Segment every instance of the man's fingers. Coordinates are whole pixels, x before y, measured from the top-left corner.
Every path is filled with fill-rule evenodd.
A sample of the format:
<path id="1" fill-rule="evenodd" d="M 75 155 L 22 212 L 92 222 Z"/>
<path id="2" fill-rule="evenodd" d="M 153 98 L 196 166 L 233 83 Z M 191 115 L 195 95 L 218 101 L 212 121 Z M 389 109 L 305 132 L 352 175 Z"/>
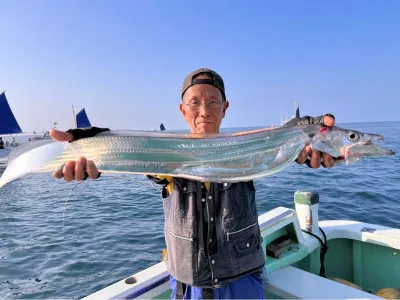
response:
<path id="1" fill-rule="evenodd" d="M 330 155 L 326 153 L 322 153 L 318 151 L 312 151 L 311 147 L 308 145 L 304 147 L 304 148 L 296 160 L 297 163 L 302 164 L 306 163 L 309 167 L 314 168 L 319 168 L 321 165 L 321 159 L 322 157 L 323 166 L 329 168 L 333 167 L 335 164 L 335 160 Z M 333 127 L 335 124 L 335 119 L 333 115 L 328 114 L 323 117 L 323 125 L 327 127 Z"/>
<path id="2" fill-rule="evenodd" d="M 331 168 L 333 167 L 335 163 L 333 157 L 330 155 L 326 153 L 321 153 L 323 164 L 326 168 Z"/>
<path id="3" fill-rule="evenodd" d="M 93 161 L 89 160 L 88 160 L 86 164 L 86 171 L 88 175 L 91 179 L 95 179 L 99 177 L 100 173 L 95 165 Z"/>
<path id="4" fill-rule="evenodd" d="M 73 140 L 73 135 L 69 132 L 60 131 L 55 129 L 51 129 L 49 132 L 49 134 L 54 140 L 59 141 L 68 141 L 68 142 Z"/>
<path id="5" fill-rule="evenodd" d="M 300 154 L 296 160 L 296 162 L 300 164 L 304 164 L 308 158 L 311 154 L 312 150 L 310 146 L 308 145 L 306 146 L 305 146 Z"/>
<path id="6" fill-rule="evenodd" d="M 63 178 L 63 169 L 65 165 L 66 164 L 64 164 L 60 166 L 60 168 L 53 172 L 52 176 L 57 179 L 59 179 Z"/>
<path id="7" fill-rule="evenodd" d="M 319 151 L 312 151 L 310 161 L 310 166 L 313 168 L 319 168 L 321 164 L 321 155 Z"/>
<path id="8" fill-rule="evenodd" d="M 76 161 L 75 170 L 75 179 L 78 180 L 84 180 L 86 176 L 86 166 L 87 162 L 86 158 L 82 157 Z"/>
<path id="9" fill-rule="evenodd" d="M 95 179 L 99 178 L 101 174 L 98 170 L 94 162 L 83 157 L 82 157 L 75 161 L 69 161 L 58 169 L 53 172 L 53 177 L 59 179 L 64 178 L 65 181 L 69 182 L 73 180 L 84 180 L 88 178 Z"/>
<path id="10" fill-rule="evenodd" d="M 74 161 L 69 161 L 64 165 L 63 172 L 62 171 L 63 175 L 65 181 L 69 182 L 73 180 L 75 176 L 74 175 L 76 162 Z"/>

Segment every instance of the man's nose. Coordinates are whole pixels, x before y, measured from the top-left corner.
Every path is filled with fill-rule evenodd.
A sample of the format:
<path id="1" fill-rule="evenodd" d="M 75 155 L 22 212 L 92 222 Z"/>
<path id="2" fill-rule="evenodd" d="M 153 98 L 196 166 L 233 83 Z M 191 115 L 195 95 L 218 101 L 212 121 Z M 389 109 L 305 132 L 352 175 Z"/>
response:
<path id="1" fill-rule="evenodd" d="M 201 116 L 208 116 L 210 115 L 209 111 L 210 111 L 207 105 L 205 104 L 207 103 L 202 103 L 202 105 L 200 107 L 199 112 Z"/>

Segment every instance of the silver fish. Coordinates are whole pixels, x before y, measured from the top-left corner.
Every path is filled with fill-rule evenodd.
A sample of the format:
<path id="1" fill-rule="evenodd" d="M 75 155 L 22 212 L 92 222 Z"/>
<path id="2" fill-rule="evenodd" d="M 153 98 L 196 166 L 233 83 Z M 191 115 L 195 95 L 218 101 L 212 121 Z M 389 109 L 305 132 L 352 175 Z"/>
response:
<path id="1" fill-rule="evenodd" d="M 382 148 L 373 143 L 383 139 L 382 135 L 370 134 L 335 127 L 328 128 L 317 125 L 302 125 L 291 127 L 267 128 L 253 131 L 210 135 L 163 132 L 133 131 L 110 131 L 101 133 L 94 137 L 81 139 L 74 142 L 36 141 L 28 142 L 18 147 L 10 154 L 8 166 L 0 180 L 0 187 L 13 180 L 27 174 L 38 172 L 52 172 L 61 167 L 65 162 L 83 157 L 94 161 L 100 171 L 107 172 L 159 175 L 168 175 L 203 181 L 224 182 L 234 182 L 250 180 L 273 174 L 285 168 L 298 157 L 305 145 L 309 144 L 313 149 L 328 153 L 334 157 L 340 157 L 347 163 L 352 163 L 364 156 L 382 156 L 395 154 L 392 150 Z"/>

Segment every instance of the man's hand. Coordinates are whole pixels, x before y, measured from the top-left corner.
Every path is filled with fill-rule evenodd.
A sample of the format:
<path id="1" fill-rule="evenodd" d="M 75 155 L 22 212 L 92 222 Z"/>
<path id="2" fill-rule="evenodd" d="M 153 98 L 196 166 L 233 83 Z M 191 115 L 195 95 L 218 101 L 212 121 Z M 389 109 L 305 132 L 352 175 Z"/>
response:
<path id="1" fill-rule="evenodd" d="M 53 176 L 55 178 L 64 178 L 65 181 L 69 182 L 73 180 L 84 180 L 88 178 L 95 179 L 99 177 L 101 173 L 98 170 L 93 161 L 87 159 L 81 156 L 78 160 L 74 161 L 69 161 L 64 164 L 59 170 L 54 171 Z M 65 141 L 69 142 L 77 139 L 74 137 L 73 130 L 69 132 L 60 131 L 53 129 L 49 133 L 52 138 L 57 141 Z"/>
<path id="2" fill-rule="evenodd" d="M 311 146 L 307 145 L 303 149 L 302 151 L 296 160 L 297 163 L 302 164 L 306 163 L 309 167 L 314 168 L 320 168 L 321 164 L 325 167 L 330 168 L 334 166 L 335 162 L 333 157 L 329 154 L 318 151 L 312 151 Z M 320 118 L 301 118 L 301 123 L 306 124 L 321 124 L 330 127 L 334 126 L 335 122 L 334 115 L 328 114 Z"/>

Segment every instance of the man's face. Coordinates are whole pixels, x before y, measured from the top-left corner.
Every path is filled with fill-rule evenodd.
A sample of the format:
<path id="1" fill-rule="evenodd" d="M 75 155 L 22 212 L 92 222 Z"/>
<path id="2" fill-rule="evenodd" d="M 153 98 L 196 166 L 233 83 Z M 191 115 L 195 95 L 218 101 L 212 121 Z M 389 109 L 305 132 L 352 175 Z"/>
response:
<path id="1" fill-rule="evenodd" d="M 191 133 L 204 133 L 209 134 L 218 133 L 222 120 L 229 105 L 228 101 L 223 102 L 223 96 L 219 89 L 209 84 L 196 84 L 187 89 L 184 95 L 182 103 L 180 105 L 180 110 L 186 122 L 188 123 Z M 202 77 L 198 77 L 200 80 Z"/>

